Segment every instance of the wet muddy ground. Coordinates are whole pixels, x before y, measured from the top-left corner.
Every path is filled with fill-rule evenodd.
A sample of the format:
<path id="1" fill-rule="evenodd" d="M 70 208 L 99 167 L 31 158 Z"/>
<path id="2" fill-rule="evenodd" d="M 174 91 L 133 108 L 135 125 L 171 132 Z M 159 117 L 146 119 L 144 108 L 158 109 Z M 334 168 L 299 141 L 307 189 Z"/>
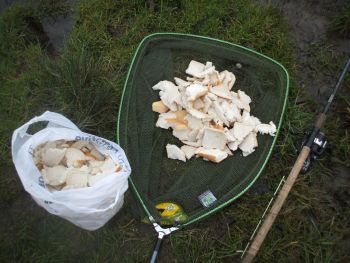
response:
<path id="1" fill-rule="evenodd" d="M 63 15 L 59 15 L 54 17 L 45 17 L 39 20 L 36 18 L 29 18 L 27 22 L 29 26 L 32 30 L 34 34 L 38 37 L 41 44 L 48 48 L 48 53 L 56 53 L 59 48 L 62 48 L 66 39 L 69 35 L 74 25 L 74 21 L 71 12 L 68 12 Z M 33 2 L 29 0 L 2 0 L 0 3 L 0 15 L 11 6 L 17 4 L 32 4 Z M 74 5 L 75 1 L 73 0 L 63 1 L 68 5 Z"/>
<path id="2" fill-rule="evenodd" d="M 344 61 L 339 61 L 340 65 L 346 63 L 346 58 L 350 58 L 350 39 L 345 39 L 341 38 L 336 35 L 329 32 L 330 24 L 344 7 L 347 1 L 345 0 L 320 0 L 322 1 L 314 0 L 262 0 L 257 2 L 265 5 L 270 4 L 279 9 L 287 22 L 289 29 L 289 38 L 295 49 L 298 62 L 300 66 L 298 73 L 297 80 L 298 84 L 308 92 L 318 102 L 322 102 L 328 98 L 329 93 L 334 86 L 340 74 L 336 75 L 331 75 L 319 65 L 317 65 L 318 53 L 321 48 L 323 52 L 333 53 L 334 58 L 343 55 Z"/>
<path id="3" fill-rule="evenodd" d="M 257 1 L 263 4 L 270 4 L 279 9 L 287 22 L 289 28 L 288 32 L 288 36 L 295 48 L 295 53 L 300 67 L 297 74 L 297 82 L 301 88 L 305 90 L 320 106 L 327 100 L 339 77 L 343 66 L 350 57 L 350 39 L 342 38 L 329 31 L 332 22 L 346 4 L 347 0 L 337 0 L 309 1 L 305 0 L 285 1 L 271 0 L 273 1 Z M 333 178 L 325 188 L 327 192 L 333 195 L 337 206 L 341 209 L 345 209 L 349 207 L 349 203 L 348 199 L 350 195 L 349 189 L 343 186 L 349 185 L 350 179 L 350 168 L 346 166 L 334 156 L 331 161 L 333 166 L 332 170 Z M 326 69 L 319 59 L 324 55 L 335 58 L 340 70 L 336 71 Z M 349 251 L 350 247 L 350 238 L 345 234 L 341 243 L 344 249 Z M 349 93 L 349 87 L 343 87 L 337 96 Z M 338 142 L 330 142 L 334 144 Z M 329 62 L 334 64 L 334 61 Z"/>
<path id="4" fill-rule="evenodd" d="M 306 93 L 312 97 L 315 103 L 319 104 L 319 109 L 326 102 L 336 83 L 340 75 L 342 67 L 350 57 L 350 39 L 340 37 L 329 30 L 332 22 L 345 6 L 348 0 L 281 0 L 257 0 L 259 4 L 275 6 L 281 12 L 288 25 L 288 36 L 295 49 L 295 53 L 299 67 L 297 71 L 297 75 L 296 82 Z M 341 182 L 350 180 L 350 168 L 345 166 L 340 162 L 334 161 L 336 166 L 334 170 L 335 177 L 337 181 Z M 339 68 L 338 72 L 325 68 L 323 64 L 318 62 L 322 56 L 334 57 L 337 61 L 330 61 L 330 63 L 338 64 Z M 339 93 L 347 93 L 349 89 L 344 88 Z"/>

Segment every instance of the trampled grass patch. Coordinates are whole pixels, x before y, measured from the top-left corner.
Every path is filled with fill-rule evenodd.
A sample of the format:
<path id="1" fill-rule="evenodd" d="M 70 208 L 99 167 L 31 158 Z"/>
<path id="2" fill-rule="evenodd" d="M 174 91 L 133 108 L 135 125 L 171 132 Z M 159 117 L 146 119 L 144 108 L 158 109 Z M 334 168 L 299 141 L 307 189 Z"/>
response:
<path id="1" fill-rule="evenodd" d="M 334 33 L 342 37 L 343 38 L 349 38 L 350 36 L 350 3 L 346 3 L 348 4 L 341 10 L 340 9 L 339 15 L 336 16 L 333 20 L 330 26 L 329 31 L 332 33 Z"/>
<path id="2" fill-rule="evenodd" d="M 2 173 L 0 177 L 0 206 L 3 212 L 0 221 L 0 258 L 5 261 L 62 262 L 143 262 L 148 260 L 156 238 L 151 226 L 142 225 L 136 202 L 128 192 L 123 210 L 105 226 L 94 232 L 84 231 L 61 219 L 49 214 L 38 206 L 23 189 L 11 163 L 10 140 L 13 130 L 32 117 L 48 110 L 59 112 L 67 116 L 83 130 L 116 141 L 116 119 L 120 95 L 130 61 L 138 44 L 146 35 L 156 32 L 178 32 L 205 35 L 247 46 L 274 58 L 286 66 L 292 76 L 292 82 L 289 102 L 282 130 L 272 157 L 258 182 L 248 193 L 231 205 L 213 216 L 174 234 L 165 241 L 160 257 L 160 262 L 227 262 L 239 260 L 240 253 L 236 251 L 243 249 L 282 176 L 288 174 L 301 143 L 304 133 L 313 123 L 317 106 L 296 84 L 295 77 L 299 67 L 286 34 L 288 29 L 279 12 L 273 8 L 257 5 L 245 0 L 231 1 L 111 1 L 84 0 L 73 5 L 66 2 L 50 6 L 51 1 L 41 1 L 33 5 L 16 4 L 3 14 L 0 20 L 0 109 L 0 153 Z M 347 78 L 326 127 L 332 148 L 313 167 L 310 173 L 301 176 L 258 255 L 258 262 L 340 262 L 348 259 L 349 211 L 348 195 L 349 181 L 334 173 L 339 165 L 349 166 L 350 140 L 349 129 L 349 78 Z M 44 17 L 54 17 L 61 14 L 71 15 L 74 19 L 74 27 L 64 46 L 52 53 L 48 47 L 47 39 L 35 27 Z M 327 52 L 315 52 L 315 61 L 326 68 L 327 73 L 336 75 L 342 66 L 340 59 Z"/>

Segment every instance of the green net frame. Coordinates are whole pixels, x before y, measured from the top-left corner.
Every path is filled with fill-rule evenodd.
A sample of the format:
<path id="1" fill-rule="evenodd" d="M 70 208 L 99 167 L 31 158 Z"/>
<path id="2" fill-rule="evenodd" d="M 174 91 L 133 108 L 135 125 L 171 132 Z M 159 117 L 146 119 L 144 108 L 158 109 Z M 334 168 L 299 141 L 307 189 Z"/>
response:
<path id="1" fill-rule="evenodd" d="M 159 223 L 161 219 L 160 214 L 155 208 L 156 204 L 164 202 L 176 202 L 182 207 L 188 216 L 188 220 L 179 226 L 185 226 L 201 219 L 217 211 L 235 200 L 248 190 L 257 179 L 266 165 L 276 141 L 281 125 L 288 97 L 289 79 L 288 73 L 282 65 L 274 60 L 253 50 L 231 43 L 211 38 L 187 34 L 169 33 L 155 33 L 144 38 L 137 49 L 128 72 L 123 91 L 118 118 L 117 141 L 124 150 L 133 169 L 129 181 L 139 200 L 148 216 L 152 216 Z M 154 127 L 159 114 L 152 111 L 152 102 L 159 100 L 158 92 L 151 87 L 163 79 L 173 81 L 174 77 L 186 78 L 185 70 L 192 59 L 204 63 L 211 60 L 218 71 L 228 70 L 234 73 L 237 80 L 232 90 L 242 89 L 252 98 L 251 113 L 265 123 L 272 121 L 277 125 L 277 131 L 276 136 L 258 135 L 259 146 L 253 154 L 244 158 L 239 150 L 219 164 L 208 162 L 200 158 L 193 158 L 185 163 L 175 160 L 168 159 L 165 147 L 167 143 L 183 145 L 178 139 L 172 136 L 171 130 L 166 130 Z M 209 190 L 217 200 L 208 207 L 204 207 L 197 197 Z M 236 67 L 237 63 L 241 64 L 242 68 Z"/>

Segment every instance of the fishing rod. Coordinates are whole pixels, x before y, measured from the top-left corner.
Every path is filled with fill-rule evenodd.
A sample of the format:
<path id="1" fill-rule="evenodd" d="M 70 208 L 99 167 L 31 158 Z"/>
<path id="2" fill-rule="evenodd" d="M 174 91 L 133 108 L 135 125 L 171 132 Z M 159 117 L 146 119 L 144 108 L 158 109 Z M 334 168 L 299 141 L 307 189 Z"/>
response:
<path id="1" fill-rule="evenodd" d="M 336 93 L 340 87 L 345 75 L 349 68 L 350 64 L 350 58 L 346 64 L 338 81 L 323 110 L 318 116 L 311 132 L 307 134 L 307 136 L 304 140 L 302 149 L 297 158 L 292 169 L 278 195 L 272 207 L 250 246 L 245 255 L 242 261 L 244 263 L 248 263 L 252 262 L 272 226 L 284 203 L 300 172 L 306 172 L 309 168 L 312 161 L 316 159 L 318 155 L 322 154 L 326 146 L 327 142 L 324 135 L 321 131 L 321 129 L 324 125 L 326 119 L 326 115 L 334 99 Z"/>

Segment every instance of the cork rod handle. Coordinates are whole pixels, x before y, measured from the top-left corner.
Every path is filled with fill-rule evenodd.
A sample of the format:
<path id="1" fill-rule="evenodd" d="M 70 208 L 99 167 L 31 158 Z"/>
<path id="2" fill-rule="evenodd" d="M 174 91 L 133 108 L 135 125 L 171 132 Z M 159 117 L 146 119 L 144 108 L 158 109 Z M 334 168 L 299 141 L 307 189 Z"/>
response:
<path id="1" fill-rule="evenodd" d="M 244 263 L 248 263 L 252 262 L 259 249 L 267 235 L 282 207 L 285 202 L 287 197 L 297 178 L 304 163 L 310 152 L 310 147 L 304 146 L 297 159 L 285 183 L 279 193 L 271 209 L 265 219 L 257 234 L 249 248 L 242 262 Z"/>

